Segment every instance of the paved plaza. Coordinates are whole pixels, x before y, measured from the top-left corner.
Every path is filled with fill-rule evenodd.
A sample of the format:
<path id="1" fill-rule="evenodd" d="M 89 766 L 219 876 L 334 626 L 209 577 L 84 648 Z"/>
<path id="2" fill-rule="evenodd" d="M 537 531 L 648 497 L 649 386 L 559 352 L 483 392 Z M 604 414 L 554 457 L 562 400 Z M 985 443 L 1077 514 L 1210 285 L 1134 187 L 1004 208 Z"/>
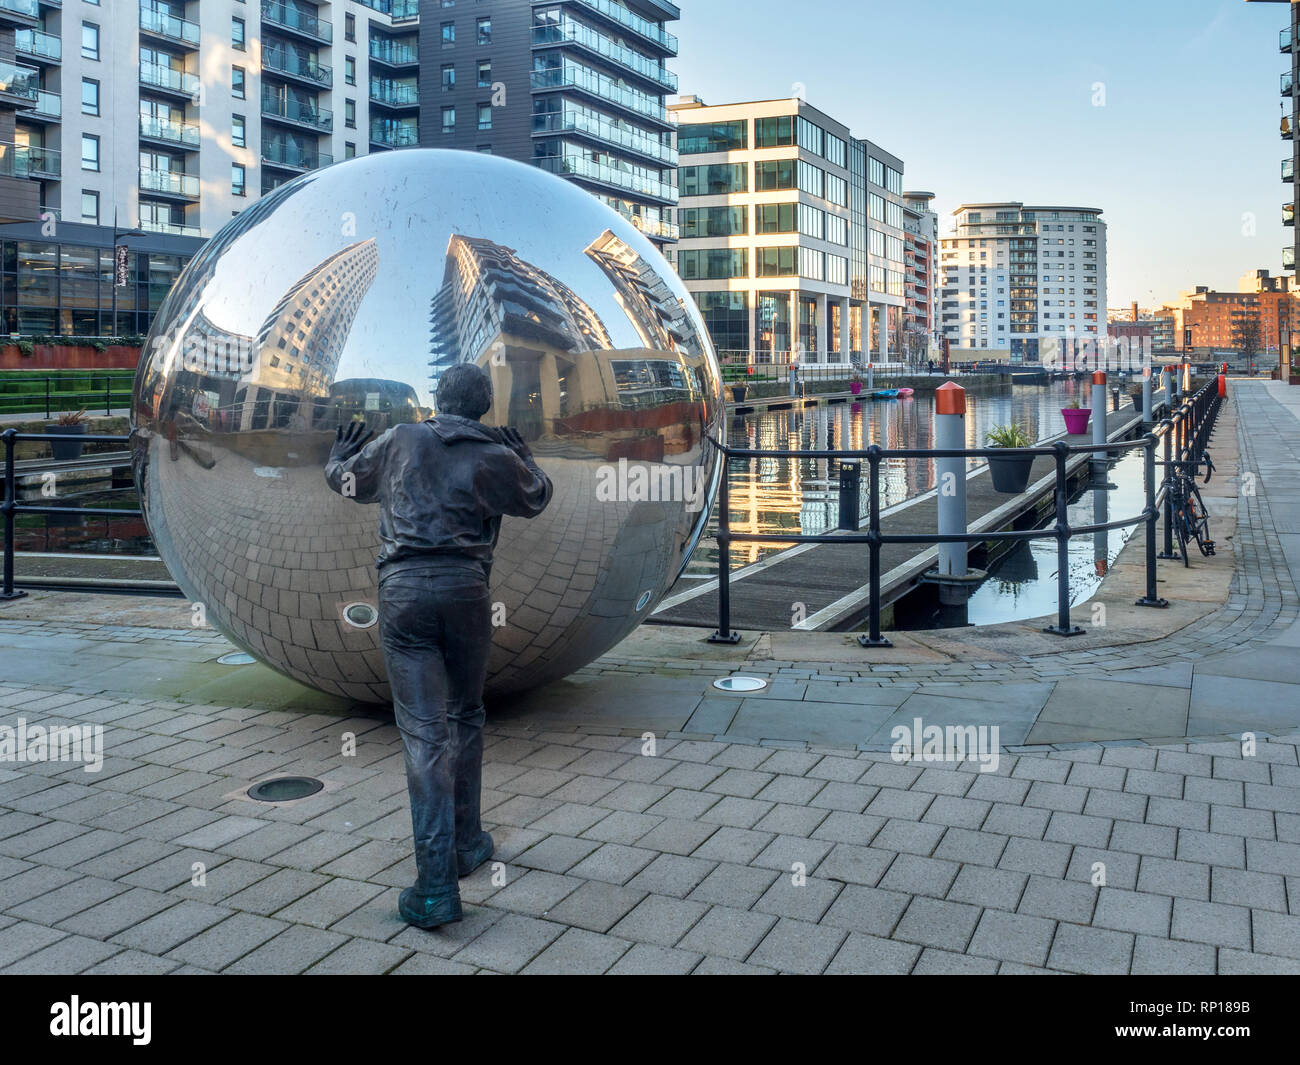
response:
<path id="1" fill-rule="evenodd" d="M 703 631 L 647 627 L 574 677 L 490 710 L 485 765 L 484 819 L 498 842 L 496 861 L 462 882 L 465 921 L 430 933 L 408 927 L 396 915 L 397 892 L 415 879 L 399 737 L 385 713 L 308 691 L 260 667 L 216 663 L 231 645 L 188 624 L 188 604 L 63 593 L 39 594 L 0 607 L 0 725 L 103 725 L 104 761 L 96 774 L 64 761 L 0 762 L 0 971 L 12 973 L 461 973 L 486 972 L 1300 973 L 1300 673 L 1291 665 L 1300 643 L 1296 581 L 1300 567 L 1300 390 L 1263 382 L 1236 383 L 1212 449 L 1222 474 L 1210 487 L 1219 556 L 1160 567 L 1167 612 L 1132 607 L 1141 579 L 1140 536 L 1128 545 L 1098 596 L 1108 620 L 1068 643 L 1039 633 L 1040 623 L 900 638 L 892 651 L 865 651 L 844 634 L 748 633 L 737 648 L 703 644 Z M 972 763 L 894 762 L 888 750 L 890 729 L 919 717 L 932 724 L 999 725 L 1002 747 L 995 772 Z M 325 790 L 288 804 L 259 804 L 244 793 L 253 782 L 285 774 L 317 776 Z M 758 696 L 722 695 L 710 682 L 732 671 L 764 676 L 771 684 Z"/>

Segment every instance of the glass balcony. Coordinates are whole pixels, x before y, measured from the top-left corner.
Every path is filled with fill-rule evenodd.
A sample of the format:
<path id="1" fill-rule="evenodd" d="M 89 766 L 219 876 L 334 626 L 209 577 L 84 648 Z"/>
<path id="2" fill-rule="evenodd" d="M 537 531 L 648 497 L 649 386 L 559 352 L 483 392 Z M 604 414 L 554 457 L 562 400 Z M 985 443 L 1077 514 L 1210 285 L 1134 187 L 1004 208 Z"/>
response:
<path id="1" fill-rule="evenodd" d="M 198 148 L 200 144 L 200 129 L 198 124 L 177 122 L 144 115 L 140 116 L 140 136 L 192 148 Z"/>
<path id="2" fill-rule="evenodd" d="M 17 65 L 6 61 L 0 61 L 0 93 L 10 96 L 19 97 L 35 102 L 39 91 L 39 73 L 36 69 Z"/>
<path id="3" fill-rule="evenodd" d="M 1292 182 L 1294 177 L 1293 166 L 1293 159 L 1288 158 L 1281 161 L 1281 180 L 1284 182 Z"/>
<path id="4" fill-rule="evenodd" d="M 61 39 L 55 35 L 32 29 L 17 29 L 15 36 L 16 52 L 56 62 L 61 61 Z"/>
<path id="5" fill-rule="evenodd" d="M 1281 74 L 1280 79 L 1280 94 L 1284 96 L 1291 95 L 1294 83 L 1293 74 L 1289 71 Z"/>
<path id="6" fill-rule="evenodd" d="M 642 18 L 621 5 L 612 3 L 608 0 L 578 0 L 585 6 L 609 18 L 642 37 L 657 44 L 676 56 L 678 49 L 678 39 L 659 25 Z"/>
<path id="7" fill-rule="evenodd" d="M 61 94 L 47 90 L 39 90 L 34 112 L 29 113 L 46 119 L 59 120 L 62 116 Z"/>
<path id="8" fill-rule="evenodd" d="M 38 146 L 0 142 L 0 176 L 23 178 L 58 178 L 61 174 L 61 153 L 56 150 Z"/>
<path id="9" fill-rule="evenodd" d="M 624 190 L 673 202 L 677 201 L 678 195 L 676 187 L 651 177 L 620 169 L 579 156 L 548 156 L 533 160 L 539 167 L 551 173 L 563 176 L 573 176 L 601 182 Z"/>
<path id="10" fill-rule="evenodd" d="M 147 8 L 142 5 L 139 12 L 140 29 L 195 47 L 199 46 L 200 36 L 200 28 L 197 24 L 173 15 L 166 11 Z"/>
<path id="11" fill-rule="evenodd" d="M 142 218 L 140 224 L 140 228 L 150 232 L 191 237 L 201 237 L 201 231 L 199 227 L 182 224 L 160 219 Z"/>
<path id="12" fill-rule="evenodd" d="M 8 12 L 33 19 L 39 19 L 39 0 L 0 0 L 0 12 Z"/>
<path id="13" fill-rule="evenodd" d="M 371 121 L 370 132 L 370 142 L 381 144 L 394 148 L 411 147 L 418 144 L 418 128 L 412 124 L 386 124 L 381 120 Z"/>
<path id="14" fill-rule="evenodd" d="M 333 160 L 332 156 L 321 152 L 314 147 L 306 147 L 291 141 L 269 141 L 263 140 L 261 155 L 264 163 L 303 170 L 313 170 L 332 164 Z"/>
<path id="15" fill-rule="evenodd" d="M 1280 31 L 1279 40 L 1279 47 L 1281 52 L 1286 52 L 1290 51 L 1293 43 L 1291 30 L 1289 26 Z"/>
<path id="16" fill-rule="evenodd" d="M 372 38 L 369 42 L 369 54 L 372 58 L 393 66 L 418 65 L 418 50 L 409 43 L 404 41 L 397 41 L 380 38 Z"/>
<path id="17" fill-rule="evenodd" d="M 167 66 L 150 63 L 140 63 L 140 82 L 144 85 L 182 93 L 191 96 L 197 96 L 200 86 L 200 81 L 198 75 Z"/>
<path id="18" fill-rule="evenodd" d="M 1293 203 L 1285 203 L 1282 208 L 1282 220 L 1284 225 L 1289 226 L 1293 226 L 1295 221 L 1295 212 Z"/>
<path id="19" fill-rule="evenodd" d="M 369 91 L 370 99 L 383 104 L 396 107 L 418 106 L 418 87 L 413 84 L 400 83 L 371 78 Z"/>
<path id="20" fill-rule="evenodd" d="M 387 15 L 394 19 L 401 19 L 415 17 L 419 15 L 419 0 L 360 0 L 358 1 L 371 9 Z"/>
<path id="21" fill-rule="evenodd" d="M 333 128 L 333 110 L 319 107 L 313 102 L 300 101 L 271 91 L 268 86 L 263 88 L 261 106 L 263 115 L 283 118 L 289 121 L 309 126 L 324 132 L 330 132 Z"/>
<path id="22" fill-rule="evenodd" d="M 606 101 L 618 105 L 666 124 L 673 125 L 673 120 L 662 103 L 657 99 L 639 91 L 622 85 L 588 67 L 576 63 L 564 62 L 561 66 L 540 70 L 534 70 L 531 75 L 531 88 L 538 89 L 573 87 L 591 93 Z"/>
<path id="23" fill-rule="evenodd" d="M 263 68 L 276 71 L 315 82 L 324 87 L 332 87 L 332 68 L 322 65 L 314 59 L 285 51 L 264 51 L 263 56 Z"/>
<path id="24" fill-rule="evenodd" d="M 1282 267 L 1289 269 L 1295 269 L 1295 248 L 1292 246 L 1282 248 Z"/>
<path id="25" fill-rule="evenodd" d="M 139 174 L 139 186 L 142 191 L 183 196 L 194 199 L 199 198 L 199 180 L 197 176 L 174 171 L 146 168 L 141 168 Z"/>
<path id="26" fill-rule="evenodd" d="M 558 112 L 535 114 L 533 118 L 533 129 L 535 133 L 572 131 L 588 134 L 607 144 L 620 146 L 674 167 L 678 164 L 678 150 L 646 132 L 632 127 L 621 126 L 604 117 L 579 109 L 567 107 Z"/>
<path id="27" fill-rule="evenodd" d="M 263 0 L 261 10 L 264 21 L 291 30 L 299 32 L 326 43 L 332 42 L 332 24 L 315 16 L 287 5 L 279 0 Z"/>
<path id="28" fill-rule="evenodd" d="M 678 86 L 677 76 L 652 59 L 620 45 L 592 28 L 567 18 L 563 18 L 558 25 L 534 27 L 532 41 L 534 46 L 559 44 L 570 42 L 580 45 L 611 61 L 619 64 L 675 92 Z"/>

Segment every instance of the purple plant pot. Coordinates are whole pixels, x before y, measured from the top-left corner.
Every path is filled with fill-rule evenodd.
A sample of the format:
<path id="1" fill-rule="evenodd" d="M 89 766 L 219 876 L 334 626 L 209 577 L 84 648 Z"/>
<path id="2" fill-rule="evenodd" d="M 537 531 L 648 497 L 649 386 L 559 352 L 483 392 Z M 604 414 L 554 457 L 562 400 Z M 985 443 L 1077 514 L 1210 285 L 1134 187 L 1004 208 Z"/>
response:
<path id="1" fill-rule="evenodd" d="M 1067 433 L 1071 435 L 1080 435 L 1087 432 L 1091 412 L 1091 408 L 1063 408 L 1061 412 L 1065 422 Z"/>
<path id="2" fill-rule="evenodd" d="M 862 388 L 862 383 L 858 381 L 852 381 L 850 384 L 850 390 L 852 395 L 860 395 Z"/>

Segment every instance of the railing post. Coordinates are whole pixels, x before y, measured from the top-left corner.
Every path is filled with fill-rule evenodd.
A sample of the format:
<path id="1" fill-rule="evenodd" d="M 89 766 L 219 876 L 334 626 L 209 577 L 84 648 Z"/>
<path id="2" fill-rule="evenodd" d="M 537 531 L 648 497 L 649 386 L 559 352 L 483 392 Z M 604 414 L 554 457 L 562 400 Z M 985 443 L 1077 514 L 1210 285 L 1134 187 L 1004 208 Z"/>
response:
<path id="1" fill-rule="evenodd" d="M 712 643 L 737 644 L 741 635 L 730 628 L 729 576 L 731 536 L 729 526 L 729 450 L 724 446 L 720 446 L 722 469 L 719 491 L 719 509 L 717 538 L 719 554 L 718 590 L 719 618 L 719 627 L 707 640 Z"/>
<path id="2" fill-rule="evenodd" d="M 45 406 L 46 410 L 45 417 L 47 420 L 51 418 L 51 400 L 50 379 L 48 375 L 44 378 L 45 392 Z"/>
<path id="3" fill-rule="evenodd" d="M 1056 625 L 1045 627 L 1045 632 L 1063 636 L 1081 635 L 1084 630 L 1071 624 L 1069 613 L 1069 544 L 1067 460 L 1070 446 L 1059 439 L 1053 446 L 1056 472 L 1056 518 L 1055 531 L 1057 542 L 1058 566 L 1058 617 Z M 1105 418 L 1104 399 L 1101 414 Z"/>
<path id="4" fill-rule="evenodd" d="M 1155 434 L 1147 433 L 1144 444 L 1144 478 L 1146 522 L 1145 565 L 1146 587 L 1144 596 L 1136 601 L 1136 605 L 1159 608 L 1168 607 L 1168 601 L 1158 596 L 1157 581 L 1157 568 L 1156 527 L 1158 512 L 1156 501 L 1155 449 L 1156 439 Z"/>
<path id="5" fill-rule="evenodd" d="M 5 493 L 3 505 L 4 522 L 3 569 L 3 583 L 0 589 L 0 599 L 8 600 L 25 596 L 27 592 L 14 589 L 14 516 L 17 503 L 16 496 L 14 456 L 14 447 L 17 430 L 11 428 L 3 432 L 5 451 Z"/>
<path id="6" fill-rule="evenodd" d="M 864 647 L 892 647 L 892 642 L 880 634 L 880 556 L 881 544 L 879 475 L 882 449 L 873 443 L 868 450 L 869 476 L 869 586 L 870 592 L 869 631 L 867 635 L 858 637 L 858 643 Z"/>
<path id="7" fill-rule="evenodd" d="M 1164 493 L 1164 522 L 1163 545 L 1158 557 L 1164 559 L 1172 559 L 1176 557 L 1173 545 L 1173 503 L 1171 485 L 1173 476 L 1172 455 L 1172 440 L 1174 432 L 1174 424 L 1170 416 L 1162 419 L 1164 476 L 1162 482 Z"/>
<path id="8" fill-rule="evenodd" d="M 106 375 L 105 384 L 105 398 L 106 416 L 111 416 L 111 394 L 110 390 L 111 386 L 111 377 Z"/>

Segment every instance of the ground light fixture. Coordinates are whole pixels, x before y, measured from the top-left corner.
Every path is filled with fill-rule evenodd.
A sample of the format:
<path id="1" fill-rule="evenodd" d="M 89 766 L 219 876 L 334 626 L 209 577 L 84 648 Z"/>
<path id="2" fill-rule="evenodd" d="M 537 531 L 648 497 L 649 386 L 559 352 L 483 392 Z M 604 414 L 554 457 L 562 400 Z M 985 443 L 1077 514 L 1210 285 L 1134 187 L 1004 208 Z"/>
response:
<path id="1" fill-rule="evenodd" d="M 245 665 L 254 663 L 256 661 L 254 657 L 246 652 L 231 652 L 217 658 L 217 663 L 225 665 Z"/>
<path id="2" fill-rule="evenodd" d="M 259 782 L 248 789 L 247 794 L 257 801 L 274 803 L 291 801 L 309 796 L 322 790 L 324 786 L 322 781 L 314 778 L 293 776 L 275 778 Z"/>
<path id="3" fill-rule="evenodd" d="M 768 681 L 758 677 L 742 675 L 732 675 L 712 681 L 712 686 L 717 689 L 729 692 L 755 692 L 768 687 Z"/>

